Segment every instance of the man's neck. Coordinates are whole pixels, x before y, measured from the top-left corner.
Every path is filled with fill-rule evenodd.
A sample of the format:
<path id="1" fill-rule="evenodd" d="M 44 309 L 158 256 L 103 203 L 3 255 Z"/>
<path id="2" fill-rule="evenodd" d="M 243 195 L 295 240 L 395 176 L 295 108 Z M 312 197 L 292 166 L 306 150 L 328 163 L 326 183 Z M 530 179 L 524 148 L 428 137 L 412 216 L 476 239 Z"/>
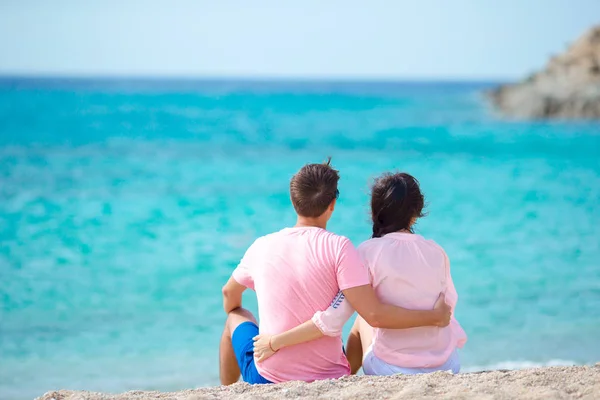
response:
<path id="1" fill-rule="evenodd" d="M 311 218 L 303 217 L 299 216 L 296 223 L 295 227 L 318 227 L 324 229 L 326 229 L 327 223 L 327 221 L 323 221 L 322 219 L 318 218 Z"/>

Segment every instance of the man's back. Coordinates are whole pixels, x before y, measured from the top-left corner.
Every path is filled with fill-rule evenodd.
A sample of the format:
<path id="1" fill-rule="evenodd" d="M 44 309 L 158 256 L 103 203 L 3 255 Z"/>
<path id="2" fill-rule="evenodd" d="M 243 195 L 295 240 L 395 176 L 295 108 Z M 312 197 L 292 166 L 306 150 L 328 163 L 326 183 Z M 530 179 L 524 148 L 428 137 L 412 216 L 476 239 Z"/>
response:
<path id="1" fill-rule="evenodd" d="M 296 227 L 286 229 L 260 238 L 251 246 L 233 274 L 234 279 L 242 285 L 255 289 L 258 300 L 260 325 L 260 332 L 266 334 L 279 334 L 310 319 L 316 311 L 326 309 L 339 290 L 369 284 L 368 276 L 360 261 L 358 254 L 349 240 L 317 227 Z M 283 349 L 262 363 L 256 365 L 260 374 L 272 382 L 295 380 L 311 381 L 319 379 L 337 378 L 350 373 L 349 365 L 343 352 L 341 337 L 325 337 L 314 341 Z"/>

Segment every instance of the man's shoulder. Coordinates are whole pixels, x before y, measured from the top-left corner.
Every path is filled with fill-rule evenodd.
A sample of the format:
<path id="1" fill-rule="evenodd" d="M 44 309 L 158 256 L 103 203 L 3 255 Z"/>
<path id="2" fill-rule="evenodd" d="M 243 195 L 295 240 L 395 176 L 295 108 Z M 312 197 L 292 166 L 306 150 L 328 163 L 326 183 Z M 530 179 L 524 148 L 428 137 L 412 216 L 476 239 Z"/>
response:
<path id="1" fill-rule="evenodd" d="M 276 240 L 281 236 L 279 232 L 274 232 L 272 233 L 266 234 L 255 239 L 252 243 L 250 247 L 258 247 L 267 246 L 272 242 Z"/>
<path id="2" fill-rule="evenodd" d="M 321 234 L 325 236 L 327 240 L 336 245 L 343 248 L 348 247 L 354 248 L 355 247 L 352 242 L 348 237 L 331 232 L 323 229 Z"/>

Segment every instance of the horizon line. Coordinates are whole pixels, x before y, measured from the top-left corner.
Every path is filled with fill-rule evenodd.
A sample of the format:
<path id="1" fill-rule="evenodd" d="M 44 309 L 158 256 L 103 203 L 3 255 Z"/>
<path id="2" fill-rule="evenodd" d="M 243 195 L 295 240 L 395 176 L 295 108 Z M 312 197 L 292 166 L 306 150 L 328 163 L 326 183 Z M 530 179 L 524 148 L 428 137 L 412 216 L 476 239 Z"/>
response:
<path id="1" fill-rule="evenodd" d="M 478 83 L 506 83 L 518 81 L 518 79 L 506 77 L 493 77 L 441 76 L 437 77 L 429 76 L 380 76 L 358 75 L 261 75 L 188 75 L 112 74 L 59 74 L 43 73 L 39 74 L 0 72 L 0 80 L 72 80 L 79 81 L 94 80 L 117 81 L 192 81 L 215 82 L 226 81 L 249 82 L 312 82 L 349 83 L 353 82 L 368 83 L 406 83 L 410 82 L 421 83 L 429 82 L 442 83 L 457 83 L 461 82 Z"/>

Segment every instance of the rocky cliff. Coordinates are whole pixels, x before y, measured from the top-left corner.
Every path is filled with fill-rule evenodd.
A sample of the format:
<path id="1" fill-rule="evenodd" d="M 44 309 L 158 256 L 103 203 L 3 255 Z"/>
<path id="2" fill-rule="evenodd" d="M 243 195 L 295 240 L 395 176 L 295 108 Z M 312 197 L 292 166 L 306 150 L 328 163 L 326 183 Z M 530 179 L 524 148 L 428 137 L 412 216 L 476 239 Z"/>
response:
<path id="1" fill-rule="evenodd" d="M 600 119 L 600 25 L 591 29 L 575 42 L 562 54 L 551 59 L 543 70 L 532 75 L 522 82 L 501 86 L 488 93 L 490 100 L 502 114 L 509 117 L 531 119 L 549 118 L 568 119 Z"/>

